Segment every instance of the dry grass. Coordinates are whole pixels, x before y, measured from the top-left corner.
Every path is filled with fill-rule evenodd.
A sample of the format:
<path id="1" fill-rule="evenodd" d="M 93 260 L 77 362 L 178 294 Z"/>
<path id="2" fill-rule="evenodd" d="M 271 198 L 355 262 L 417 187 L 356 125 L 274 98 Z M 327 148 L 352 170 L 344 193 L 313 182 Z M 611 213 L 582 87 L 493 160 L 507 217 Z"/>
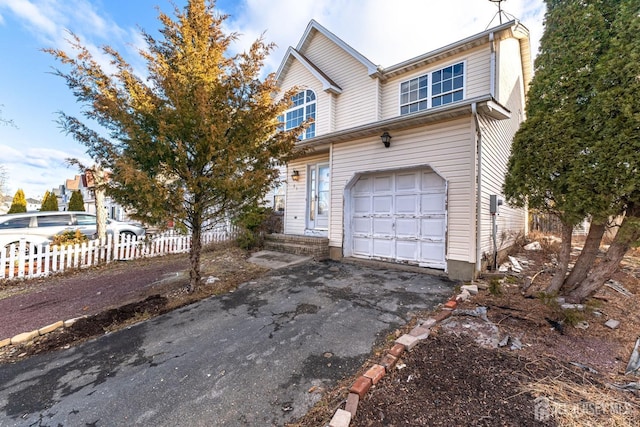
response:
<path id="1" fill-rule="evenodd" d="M 559 427 L 599 427 L 604 426 L 627 427 L 636 427 L 640 418 L 640 405 L 635 401 L 624 399 L 624 394 L 618 391 L 605 389 L 592 384 L 582 385 L 565 381 L 555 378 L 551 378 L 528 384 L 523 388 L 539 398 L 536 401 L 539 411 L 540 421 L 544 421 L 547 415 L 553 417 Z"/>

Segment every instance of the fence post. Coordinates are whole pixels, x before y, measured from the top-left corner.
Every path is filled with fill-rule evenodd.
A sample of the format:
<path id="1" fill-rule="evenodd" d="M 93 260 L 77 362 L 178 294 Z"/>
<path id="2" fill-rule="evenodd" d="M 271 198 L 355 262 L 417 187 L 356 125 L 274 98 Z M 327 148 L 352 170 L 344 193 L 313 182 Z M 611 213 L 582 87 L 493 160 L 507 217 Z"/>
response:
<path id="1" fill-rule="evenodd" d="M 50 263 L 49 265 L 50 259 L 50 253 L 51 247 L 50 245 L 46 245 L 45 247 L 44 245 L 44 252 L 42 257 L 43 265 L 43 276 L 48 276 L 50 272 Z"/>
<path id="2" fill-rule="evenodd" d="M 25 262 L 26 254 L 26 240 L 23 238 L 21 238 L 19 243 L 18 256 L 18 277 L 24 277 Z"/>
<path id="3" fill-rule="evenodd" d="M 0 263 L 1 267 L 0 274 L 0 279 L 4 279 L 6 276 L 8 266 L 7 251 L 5 248 L 1 248 L 0 251 Z"/>

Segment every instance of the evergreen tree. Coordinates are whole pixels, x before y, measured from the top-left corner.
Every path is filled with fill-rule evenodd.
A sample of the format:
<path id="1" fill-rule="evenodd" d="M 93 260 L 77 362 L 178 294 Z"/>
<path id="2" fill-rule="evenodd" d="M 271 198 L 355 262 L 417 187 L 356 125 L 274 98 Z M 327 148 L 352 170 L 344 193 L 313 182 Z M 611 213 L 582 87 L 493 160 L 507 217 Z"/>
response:
<path id="1" fill-rule="evenodd" d="M 41 211 L 59 211 L 58 201 L 56 195 L 52 192 L 47 191 L 45 195 L 45 199 L 44 199 L 42 204 Z"/>
<path id="2" fill-rule="evenodd" d="M 22 189 L 18 189 L 13 198 L 12 203 L 8 212 L 9 214 L 14 213 L 20 213 L 27 212 L 27 204 L 26 199 L 24 193 Z"/>
<path id="3" fill-rule="evenodd" d="M 47 190 L 44 195 L 42 199 L 41 204 L 40 211 L 46 211 L 46 204 L 49 198 L 49 195 L 51 193 Z"/>
<path id="4" fill-rule="evenodd" d="M 233 216 L 263 197 L 278 176 L 277 166 L 292 158 L 297 137 L 307 124 L 293 131 L 280 131 L 277 117 L 287 109 L 293 91 L 284 94 L 277 102 L 272 95 L 278 92 L 275 76 L 271 74 L 262 81 L 260 74 L 265 58 L 273 46 L 258 38 L 246 52 L 232 55 L 227 50 L 237 36 L 223 33 L 224 16 L 215 14 L 215 0 L 189 0 L 183 10 L 175 9 L 175 20 L 163 13 L 159 14 L 161 40 L 143 31 L 146 49 L 139 52 L 147 64 L 148 78 L 141 78 L 118 52 L 109 47 L 103 48 L 117 69 L 115 74 L 104 71 L 77 37 L 72 35 L 74 57 L 53 49 L 46 50 L 72 70 L 68 73 L 58 70 L 80 103 L 87 107 L 86 116 L 107 129 L 108 139 L 76 118 L 61 114 L 60 121 L 67 132 L 88 148 L 88 153 L 111 177 L 108 191 L 112 197 L 128 208 L 131 216 L 150 224 L 158 224 L 171 217 L 191 232 L 192 240 L 190 255 L 190 289 L 194 291 L 201 278 L 200 268 L 201 232 L 229 216 Z"/>
<path id="5" fill-rule="evenodd" d="M 607 220 L 606 215 L 615 216 L 624 215 L 621 226 L 602 260 L 594 265 L 597 248 L 592 248 L 590 258 L 583 263 L 595 266 L 587 274 L 583 272 L 575 281 L 565 283 L 569 301 L 582 301 L 604 284 L 616 270 L 627 251 L 640 243 L 640 96 L 640 0 L 627 0 L 619 3 L 611 33 L 610 46 L 597 65 L 596 70 L 597 79 L 593 90 L 598 94 L 588 106 L 587 117 L 594 133 L 600 136 L 593 147 L 584 154 L 585 160 L 580 171 L 587 185 L 582 186 L 582 195 L 588 199 L 595 200 L 599 210 L 589 210 L 595 221 L 604 224 Z"/>
<path id="6" fill-rule="evenodd" d="M 625 68 L 615 64 L 615 58 L 626 58 L 621 52 L 637 50 L 639 34 L 627 30 L 638 26 L 632 15 L 638 13 L 638 0 L 548 0 L 544 34 L 541 40 L 541 51 L 535 63 L 536 70 L 527 99 L 527 118 L 515 137 L 504 188 L 508 201 L 521 207 L 527 204 L 532 208 L 556 214 L 563 222 L 562 244 L 558 268 L 547 291 L 568 293 L 585 278 L 593 264 L 608 217 L 626 212 L 630 213 L 627 195 L 634 192 L 638 186 L 637 169 L 638 138 L 637 89 L 634 85 L 619 85 L 612 76 L 620 73 L 637 84 L 638 69 L 637 64 Z M 588 215 L 592 218 L 592 228 L 585 247 L 571 275 L 566 277 L 570 252 L 572 227 Z M 625 121 L 611 119 L 610 109 L 636 111 L 635 118 Z M 622 97 L 628 103 L 620 105 L 616 97 Z M 621 13 L 625 8 L 634 12 Z"/>
<path id="7" fill-rule="evenodd" d="M 75 191 L 73 191 L 69 202 L 68 210 L 71 211 L 85 211 L 84 202 L 83 197 L 79 189 Z"/>

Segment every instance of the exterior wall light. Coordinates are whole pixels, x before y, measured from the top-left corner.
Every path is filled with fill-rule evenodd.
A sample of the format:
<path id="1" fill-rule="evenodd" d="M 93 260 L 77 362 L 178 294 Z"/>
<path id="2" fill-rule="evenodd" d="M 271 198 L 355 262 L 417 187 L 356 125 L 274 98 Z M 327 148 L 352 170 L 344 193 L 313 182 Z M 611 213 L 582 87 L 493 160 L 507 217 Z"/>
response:
<path id="1" fill-rule="evenodd" d="M 293 181 L 298 181 L 300 177 L 299 171 L 297 170 L 293 170 L 291 177 Z"/>
<path id="2" fill-rule="evenodd" d="M 391 138 L 392 138 L 390 134 L 386 131 L 380 136 L 382 141 L 382 142 L 386 148 L 389 148 L 390 146 Z"/>

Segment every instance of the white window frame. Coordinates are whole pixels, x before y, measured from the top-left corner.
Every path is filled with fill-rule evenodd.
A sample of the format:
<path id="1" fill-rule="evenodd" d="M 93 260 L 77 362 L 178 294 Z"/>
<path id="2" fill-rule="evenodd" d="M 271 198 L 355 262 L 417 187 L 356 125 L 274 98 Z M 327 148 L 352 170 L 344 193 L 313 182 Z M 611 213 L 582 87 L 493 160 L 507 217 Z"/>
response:
<path id="1" fill-rule="evenodd" d="M 466 99 L 467 79 L 468 69 L 466 60 L 452 62 L 433 70 L 413 77 L 400 82 L 398 87 L 399 101 L 399 115 L 407 115 L 426 110 L 462 101 Z M 463 68 L 462 77 L 462 98 L 458 100 L 453 100 L 449 102 L 433 107 L 433 98 L 456 92 L 460 91 L 457 89 L 433 95 L 433 75 L 449 67 L 454 67 L 461 64 Z M 420 97 L 420 89 L 418 86 L 418 96 L 413 100 L 409 99 L 408 102 L 403 103 L 403 96 L 402 87 L 405 83 L 410 85 L 412 81 L 418 81 L 422 78 L 426 78 L 427 82 L 427 90 L 426 97 Z M 411 111 L 411 105 L 418 105 L 417 110 Z M 408 111 L 403 112 L 404 107 L 408 107 Z M 410 97 L 411 91 L 406 93 Z M 421 109 L 420 103 L 424 103 Z"/>
<path id="2" fill-rule="evenodd" d="M 286 130 L 294 129 L 300 125 L 300 123 L 305 121 L 311 118 L 313 121 L 309 126 L 299 137 L 300 140 L 311 138 L 315 136 L 317 111 L 317 96 L 312 89 L 303 89 L 293 96 L 296 97 L 302 94 L 303 99 L 301 104 L 295 105 L 287 110 L 280 116 L 278 118 L 283 125 L 283 129 Z M 294 125 L 295 126 L 290 125 L 288 118 L 289 114 L 302 110 L 302 120 Z M 308 100 L 310 93 L 313 97 L 313 100 Z"/>

